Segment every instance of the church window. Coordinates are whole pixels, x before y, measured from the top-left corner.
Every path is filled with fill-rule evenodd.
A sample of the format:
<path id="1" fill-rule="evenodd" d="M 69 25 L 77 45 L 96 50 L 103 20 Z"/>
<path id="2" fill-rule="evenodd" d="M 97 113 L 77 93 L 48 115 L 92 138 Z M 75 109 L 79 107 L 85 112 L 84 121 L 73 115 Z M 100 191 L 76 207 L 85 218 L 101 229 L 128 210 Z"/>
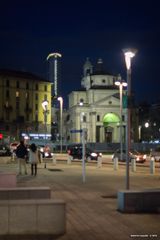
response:
<path id="1" fill-rule="evenodd" d="M 112 101 L 109 101 L 109 104 L 112 104 Z"/>
<path id="2" fill-rule="evenodd" d="M 79 105 L 83 105 L 84 101 L 83 97 L 82 99 L 81 97 L 79 104 Z"/>
<path id="3" fill-rule="evenodd" d="M 100 115 L 97 115 L 97 122 L 101 121 L 100 120 Z"/>
<path id="4" fill-rule="evenodd" d="M 83 122 L 87 122 L 85 121 L 87 120 L 85 115 L 83 115 Z"/>
<path id="5" fill-rule="evenodd" d="M 67 115 L 66 119 L 67 123 L 70 119 L 70 115 Z"/>

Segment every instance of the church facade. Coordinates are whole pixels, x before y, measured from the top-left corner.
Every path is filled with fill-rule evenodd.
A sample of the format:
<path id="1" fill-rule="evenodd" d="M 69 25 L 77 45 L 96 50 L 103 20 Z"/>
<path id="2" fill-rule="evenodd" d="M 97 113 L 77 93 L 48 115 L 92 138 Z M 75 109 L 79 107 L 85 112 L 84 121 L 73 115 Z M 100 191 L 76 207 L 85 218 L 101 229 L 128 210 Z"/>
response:
<path id="1" fill-rule="evenodd" d="M 66 139 L 71 142 L 78 143 L 81 141 L 81 134 L 79 130 L 84 129 L 86 130 L 86 138 L 87 142 L 93 143 L 97 142 L 102 143 L 106 142 L 109 143 L 116 143 L 120 142 L 120 138 L 121 136 L 125 142 L 125 131 L 126 109 L 124 108 L 122 109 L 122 113 L 120 113 L 120 103 L 119 88 L 114 84 L 118 77 L 106 72 L 103 67 L 103 63 L 102 59 L 98 59 L 95 69 L 88 58 L 83 67 L 83 76 L 81 82 L 82 90 L 72 91 L 69 95 L 69 107 L 68 112 L 65 123 L 66 129 Z M 122 135 L 120 136 L 120 123 L 122 127 Z M 123 88 L 123 95 L 126 95 L 126 90 Z"/>

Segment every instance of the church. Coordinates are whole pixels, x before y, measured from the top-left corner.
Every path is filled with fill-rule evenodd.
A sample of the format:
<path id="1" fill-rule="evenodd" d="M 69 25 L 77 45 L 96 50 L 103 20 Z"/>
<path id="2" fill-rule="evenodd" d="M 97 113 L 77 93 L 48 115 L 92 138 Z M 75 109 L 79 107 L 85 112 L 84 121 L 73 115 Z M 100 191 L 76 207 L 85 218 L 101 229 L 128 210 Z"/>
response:
<path id="1" fill-rule="evenodd" d="M 72 91 L 69 95 L 69 106 L 67 115 L 65 119 L 65 131 L 66 139 L 71 142 L 78 143 L 81 141 L 81 134 L 79 130 L 84 129 L 86 130 L 86 141 L 89 143 L 116 143 L 120 142 L 120 135 L 124 143 L 125 139 L 125 130 L 126 108 L 122 107 L 122 111 L 120 114 L 120 97 L 119 88 L 115 84 L 115 82 L 120 75 L 115 76 L 105 71 L 103 65 L 103 59 L 98 59 L 95 69 L 88 57 L 83 67 L 83 76 L 81 80 L 81 84 L 82 90 Z M 134 141 L 134 133 L 133 127 L 131 130 L 133 134 L 130 134 Z M 126 95 L 126 89 L 123 89 L 123 95 Z M 120 124 L 122 127 L 122 134 L 120 134 Z"/>

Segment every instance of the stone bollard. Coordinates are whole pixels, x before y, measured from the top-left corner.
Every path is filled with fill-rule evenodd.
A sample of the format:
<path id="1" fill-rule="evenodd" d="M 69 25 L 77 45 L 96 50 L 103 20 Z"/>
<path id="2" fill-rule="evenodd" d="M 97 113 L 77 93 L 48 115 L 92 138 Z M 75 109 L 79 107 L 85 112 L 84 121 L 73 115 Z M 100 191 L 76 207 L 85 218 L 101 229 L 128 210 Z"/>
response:
<path id="1" fill-rule="evenodd" d="M 113 159 L 114 163 L 114 170 L 118 170 L 118 166 L 119 168 L 118 163 L 118 158 L 116 157 Z"/>
<path id="2" fill-rule="evenodd" d="M 97 160 L 97 167 L 100 168 L 102 167 L 102 157 L 100 155 Z"/>
<path id="3" fill-rule="evenodd" d="M 11 161 L 15 161 L 16 155 L 14 151 L 11 156 Z"/>
<path id="4" fill-rule="evenodd" d="M 43 163 L 43 157 L 41 152 L 40 155 L 40 163 Z"/>
<path id="5" fill-rule="evenodd" d="M 132 172 L 136 172 L 136 159 L 134 158 L 132 159 L 131 160 L 131 168 Z"/>
<path id="6" fill-rule="evenodd" d="M 153 174 L 155 173 L 155 161 L 154 157 L 151 157 L 150 162 L 150 173 Z"/>
<path id="7" fill-rule="evenodd" d="M 73 159 L 73 157 L 69 155 L 68 154 L 67 163 L 67 164 L 71 164 L 71 163 Z"/>
<path id="8" fill-rule="evenodd" d="M 57 155 L 53 154 L 52 158 L 52 162 L 55 166 L 57 162 L 56 161 L 56 156 Z"/>

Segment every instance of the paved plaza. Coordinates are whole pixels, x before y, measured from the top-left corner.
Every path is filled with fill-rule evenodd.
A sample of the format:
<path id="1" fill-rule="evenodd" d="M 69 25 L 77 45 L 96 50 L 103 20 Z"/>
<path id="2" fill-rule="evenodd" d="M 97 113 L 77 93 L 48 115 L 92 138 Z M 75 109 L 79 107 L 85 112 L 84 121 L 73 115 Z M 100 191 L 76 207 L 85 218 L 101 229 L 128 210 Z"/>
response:
<path id="1" fill-rule="evenodd" d="M 17 176 L 17 186 L 49 186 L 52 190 L 52 197 L 65 200 L 67 204 L 67 218 L 66 235 L 58 237 L 61 240 L 113 240 L 146 239 L 160 239 L 160 214 L 125 214 L 117 211 L 117 191 L 125 188 L 125 165 L 119 166 L 119 170 L 114 170 L 112 164 L 103 164 L 102 167 L 97 167 L 96 163 L 86 163 L 86 182 L 83 184 L 82 177 L 82 167 L 80 162 L 69 164 L 65 161 L 57 161 L 56 165 L 52 163 L 47 163 L 47 167 L 44 169 L 44 163 L 39 164 L 38 169 L 38 175 L 34 177 L 30 175 L 30 167 L 28 163 L 28 175 Z M 155 174 L 150 174 L 148 167 L 137 167 L 137 172 L 130 172 L 130 188 L 138 190 L 141 189 L 160 189 L 160 168 L 156 168 Z M 0 163 L 0 171 L 17 171 L 17 163 Z"/>

